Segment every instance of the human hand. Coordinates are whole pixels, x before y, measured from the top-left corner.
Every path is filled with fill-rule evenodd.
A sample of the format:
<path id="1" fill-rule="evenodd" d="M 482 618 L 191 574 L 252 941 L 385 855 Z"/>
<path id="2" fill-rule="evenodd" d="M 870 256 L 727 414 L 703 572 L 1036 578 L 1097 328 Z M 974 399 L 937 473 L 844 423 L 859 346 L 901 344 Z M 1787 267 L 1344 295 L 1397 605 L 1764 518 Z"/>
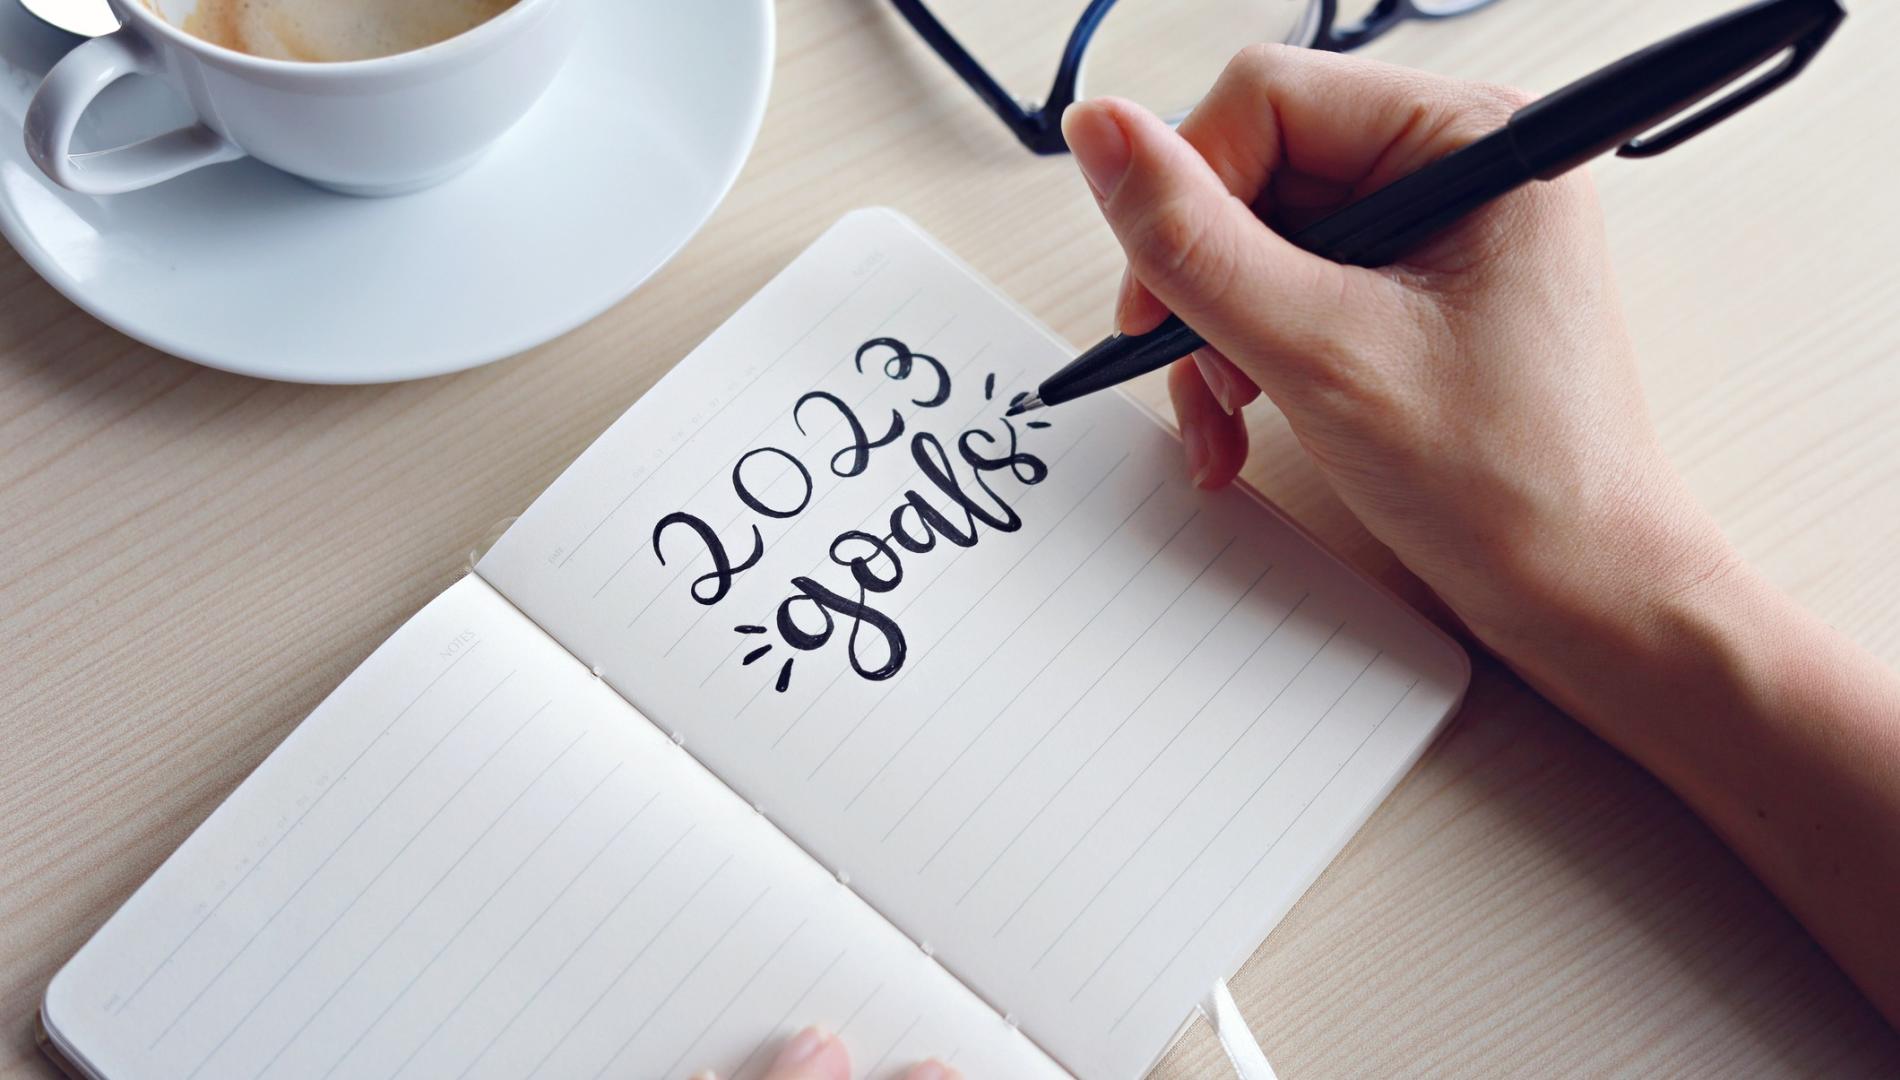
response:
<path id="1" fill-rule="evenodd" d="M 816 1027 L 808 1027 L 787 1041 L 780 1049 L 761 1080 L 853 1080 L 849 1053 L 840 1040 Z M 904 1074 L 903 1080 L 961 1080 L 961 1073 L 933 1059 L 916 1065 Z M 709 1073 L 702 1073 L 694 1080 L 717 1080 Z"/>
<path id="2" fill-rule="evenodd" d="M 1495 129 L 1527 99 L 1513 92 L 1308 50 L 1257 46 L 1240 54 L 1177 132 L 1135 105 L 1110 99 L 1076 104 L 1063 118 L 1068 141 L 1130 263 L 1115 315 L 1121 331 L 1145 332 L 1175 310 L 1211 344 L 1171 370 L 1170 387 L 1196 483 L 1215 488 L 1234 478 L 1247 453 L 1247 429 L 1237 411 L 1264 390 L 1340 499 L 1481 638 L 1549 689 L 1582 625 L 1603 608 L 1626 612 L 1721 571 L 1734 556 L 1663 457 L 1643 403 L 1631 347 L 1614 292 L 1593 186 L 1582 172 L 1515 192 L 1478 212 L 1391 268 L 1346 268 L 1295 248 L 1273 229 L 1291 231 Z"/>
<path id="3" fill-rule="evenodd" d="M 1900 1022 L 1900 941 L 1891 930 L 1900 871 L 1900 676 L 1791 601 L 1739 558 L 1666 461 L 1644 407 L 1631 346 L 1618 307 L 1591 183 L 1581 172 L 1515 192 L 1457 224 L 1394 266 L 1373 270 L 1341 266 L 1299 250 L 1254 216 L 1291 231 L 1497 128 L 1525 99 L 1518 94 L 1307 50 L 1264 47 L 1243 51 L 1177 133 L 1138 107 L 1111 100 L 1074 105 L 1064 116 L 1065 136 L 1131 263 L 1116 311 L 1121 330 L 1141 333 L 1175 310 L 1211 347 L 1171 371 L 1170 386 L 1197 484 L 1213 488 L 1233 479 L 1248 450 L 1238 408 L 1264 391 L 1340 498 L 1475 634 L 1554 701 L 1667 782 L 1756 869 L 1893 1022 Z"/>

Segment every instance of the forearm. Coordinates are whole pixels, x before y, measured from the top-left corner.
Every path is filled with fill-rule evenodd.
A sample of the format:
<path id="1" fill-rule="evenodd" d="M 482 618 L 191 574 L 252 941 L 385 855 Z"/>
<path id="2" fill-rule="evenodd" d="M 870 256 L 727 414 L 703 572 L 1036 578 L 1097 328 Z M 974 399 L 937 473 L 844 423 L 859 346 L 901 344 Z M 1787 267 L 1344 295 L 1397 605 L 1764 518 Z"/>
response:
<path id="1" fill-rule="evenodd" d="M 1671 786 L 1766 881 L 1889 1019 L 1900 1025 L 1900 938 L 1893 926 L 1900 909 L 1900 677 L 1787 598 L 1748 567 L 1735 561 L 1717 575 L 1682 589 L 1663 589 L 1652 603 L 1570 612 L 1552 620 L 1553 636 L 1543 649 L 1508 658 L 1554 701 Z"/>

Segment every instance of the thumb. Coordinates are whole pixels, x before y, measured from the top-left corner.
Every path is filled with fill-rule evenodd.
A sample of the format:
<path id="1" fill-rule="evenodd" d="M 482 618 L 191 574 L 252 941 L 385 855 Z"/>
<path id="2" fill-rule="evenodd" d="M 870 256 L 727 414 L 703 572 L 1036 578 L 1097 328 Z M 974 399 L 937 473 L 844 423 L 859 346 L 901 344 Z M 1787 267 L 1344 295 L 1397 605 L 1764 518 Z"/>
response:
<path id="1" fill-rule="evenodd" d="M 1107 97 L 1072 105 L 1063 116 L 1064 135 L 1106 218 L 1125 251 L 1135 278 L 1270 394 L 1318 374 L 1338 377 L 1351 352 L 1341 348 L 1342 335 L 1364 320 L 1373 285 L 1364 272 L 1336 264 L 1295 247 L 1258 219 L 1247 204 L 1235 197 L 1198 151 L 1165 123 L 1138 105 Z"/>

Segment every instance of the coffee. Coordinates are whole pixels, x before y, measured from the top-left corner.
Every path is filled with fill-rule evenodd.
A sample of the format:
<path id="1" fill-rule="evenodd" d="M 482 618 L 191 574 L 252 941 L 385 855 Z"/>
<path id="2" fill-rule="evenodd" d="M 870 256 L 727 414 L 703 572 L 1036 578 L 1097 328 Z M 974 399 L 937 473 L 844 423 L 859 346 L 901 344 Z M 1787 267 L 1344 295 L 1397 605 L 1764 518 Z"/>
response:
<path id="1" fill-rule="evenodd" d="M 144 0 L 155 12 L 194 36 L 234 50 L 261 57 L 297 61 L 330 62 L 367 59 L 397 54 L 439 43 L 474 28 L 513 6 L 516 0 L 199 0 L 178 18 L 173 15 L 187 8 L 185 0 Z"/>

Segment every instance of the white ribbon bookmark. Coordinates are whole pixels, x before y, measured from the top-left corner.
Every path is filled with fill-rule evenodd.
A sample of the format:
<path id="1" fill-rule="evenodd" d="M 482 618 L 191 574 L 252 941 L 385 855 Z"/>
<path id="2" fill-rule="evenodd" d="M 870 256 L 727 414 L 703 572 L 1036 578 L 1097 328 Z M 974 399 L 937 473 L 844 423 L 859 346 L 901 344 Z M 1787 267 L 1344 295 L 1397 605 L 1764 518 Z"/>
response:
<path id="1" fill-rule="evenodd" d="M 1202 1010 L 1213 1026 L 1217 1037 L 1237 1076 L 1242 1080 L 1278 1080 L 1258 1042 L 1246 1023 L 1224 979 L 1216 981 L 1207 1000 L 1202 1005 Z"/>

